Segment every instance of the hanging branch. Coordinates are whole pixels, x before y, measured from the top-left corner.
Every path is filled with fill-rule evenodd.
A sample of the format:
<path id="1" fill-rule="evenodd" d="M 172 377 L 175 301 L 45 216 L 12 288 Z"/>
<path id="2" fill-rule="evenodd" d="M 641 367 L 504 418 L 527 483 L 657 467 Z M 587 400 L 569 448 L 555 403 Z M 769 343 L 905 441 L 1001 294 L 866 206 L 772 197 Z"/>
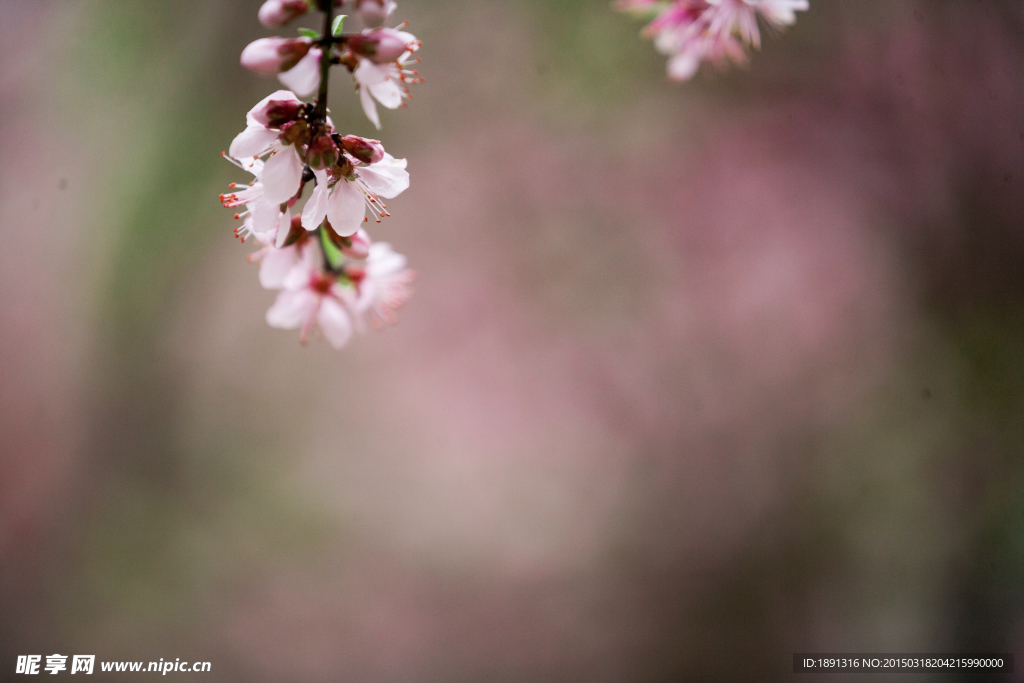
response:
<path id="1" fill-rule="evenodd" d="M 260 262 L 260 284 L 281 292 L 265 318 L 272 327 L 299 330 L 303 344 L 317 328 L 336 349 L 346 344 L 353 332 L 394 323 L 395 313 L 411 295 L 414 272 L 407 268 L 405 257 L 394 252 L 388 243 L 372 241 L 364 226 L 372 219 L 377 224 L 390 215 L 383 200 L 393 198 L 409 187 L 408 163 L 387 153 L 379 140 L 338 133 L 328 113 L 329 76 L 332 66 L 343 66 L 352 74 L 365 116 L 379 129 L 381 125 L 377 104 L 396 110 L 409 96 L 407 86 L 422 81 L 412 66 L 421 43 L 409 32 L 385 26 L 396 7 L 392 0 L 354 0 L 354 13 L 365 28 L 357 33 L 343 33 L 345 15 L 334 16 L 340 0 L 267 0 L 259 10 L 259 21 L 269 27 L 282 26 L 316 8 L 323 14 L 323 33 L 300 28 L 298 38 L 262 37 L 242 51 L 241 64 L 260 75 L 275 76 L 286 86 L 260 101 L 247 115 L 247 128 L 234 139 L 225 157 L 255 177 L 247 186 L 231 185 L 233 192 L 220 196 L 224 207 L 245 207 L 234 217 L 244 222 L 234 230 L 242 242 L 251 237 L 263 246 L 248 259 Z M 300 212 L 292 213 L 309 185 L 313 187 Z"/>

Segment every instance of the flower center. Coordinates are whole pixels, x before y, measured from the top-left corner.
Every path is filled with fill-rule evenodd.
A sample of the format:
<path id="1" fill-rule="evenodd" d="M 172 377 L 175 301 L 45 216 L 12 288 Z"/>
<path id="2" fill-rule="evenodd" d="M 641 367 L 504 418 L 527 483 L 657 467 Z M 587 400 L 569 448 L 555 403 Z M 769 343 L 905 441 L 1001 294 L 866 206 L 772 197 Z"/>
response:
<path id="1" fill-rule="evenodd" d="M 327 295 L 336 281 L 336 276 L 323 273 L 318 273 L 313 275 L 310 282 L 310 287 L 321 295 Z"/>

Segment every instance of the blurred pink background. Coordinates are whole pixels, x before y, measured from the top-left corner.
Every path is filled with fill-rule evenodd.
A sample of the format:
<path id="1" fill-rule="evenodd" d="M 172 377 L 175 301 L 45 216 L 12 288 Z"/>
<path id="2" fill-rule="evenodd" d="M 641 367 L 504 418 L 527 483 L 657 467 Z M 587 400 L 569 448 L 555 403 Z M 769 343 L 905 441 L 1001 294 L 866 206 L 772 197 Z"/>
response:
<path id="1" fill-rule="evenodd" d="M 816 0 L 787 34 L 770 37 L 749 67 L 674 85 L 637 24 L 600 1 L 403 0 L 397 14 L 424 43 L 422 75 L 408 108 L 384 114 L 383 144 L 408 161 L 413 183 L 374 235 L 408 256 L 420 277 L 396 328 L 356 339 L 341 353 L 264 325 L 273 293 L 262 290 L 217 196 L 239 173 L 219 158 L 253 104 L 277 86 L 238 66 L 241 48 L 269 32 L 255 21 L 259 2 L 0 0 L 0 198 L 0 403 L 0 670 L 11 672 L 18 653 L 95 653 L 98 660 L 209 659 L 215 681 L 790 681 L 793 652 L 1024 652 L 1024 16 L 1019 3 L 906 0 L 833 3 Z M 329 106 L 341 132 L 372 135 L 346 73 L 334 74 Z"/>

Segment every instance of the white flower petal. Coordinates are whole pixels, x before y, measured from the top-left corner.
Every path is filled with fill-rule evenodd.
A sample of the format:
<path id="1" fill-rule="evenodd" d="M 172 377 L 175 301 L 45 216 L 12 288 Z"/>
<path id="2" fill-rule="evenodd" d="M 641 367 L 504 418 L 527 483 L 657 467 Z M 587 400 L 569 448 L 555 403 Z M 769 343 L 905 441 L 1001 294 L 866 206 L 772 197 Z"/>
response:
<path id="1" fill-rule="evenodd" d="M 402 90 L 394 80 L 389 79 L 385 82 L 374 84 L 368 86 L 373 96 L 384 106 L 390 109 L 395 109 L 402 105 Z"/>
<path id="2" fill-rule="evenodd" d="M 378 112 L 374 100 L 369 91 L 367 86 L 363 85 L 359 91 L 361 104 L 364 112 L 367 117 L 375 126 L 380 131 L 381 125 Z"/>
<path id="3" fill-rule="evenodd" d="M 326 170 L 317 170 L 313 172 L 318 182 L 305 206 L 302 215 L 302 226 L 307 230 L 315 230 L 322 223 L 327 212 L 329 194 L 328 187 L 328 176 Z"/>
<path id="4" fill-rule="evenodd" d="M 320 64 L 321 50 L 313 48 L 290 70 L 278 75 L 279 81 L 302 97 L 307 97 L 313 94 L 318 90 L 320 83 Z"/>
<path id="5" fill-rule="evenodd" d="M 389 154 L 385 154 L 384 159 L 377 163 L 358 168 L 359 175 L 369 190 L 382 197 L 390 199 L 397 196 L 409 187 L 409 174 L 406 169 L 407 165 L 406 159 L 396 159 Z"/>
<path id="6" fill-rule="evenodd" d="M 312 275 L 311 271 L 307 268 L 304 262 L 300 260 L 289 270 L 282 282 L 282 288 L 292 291 L 299 291 L 307 289 Z"/>
<path id="7" fill-rule="evenodd" d="M 806 11 L 809 7 L 808 0 L 744 0 L 745 4 L 751 6 L 757 10 L 765 17 L 766 21 L 777 26 L 790 25 L 796 22 L 795 11 Z"/>
<path id="8" fill-rule="evenodd" d="M 408 46 L 412 43 L 418 42 L 416 36 L 408 32 L 396 30 L 392 30 L 392 34 Z"/>
<path id="9" fill-rule="evenodd" d="M 229 148 L 229 155 L 237 160 L 261 155 L 272 149 L 278 138 L 279 132 L 267 128 L 261 125 L 257 124 L 249 126 L 235 137 Z"/>
<path id="10" fill-rule="evenodd" d="M 266 289 L 283 289 L 286 278 L 298 261 L 296 248 L 292 246 L 281 249 L 269 248 L 261 260 L 259 275 L 260 284 Z"/>
<path id="11" fill-rule="evenodd" d="M 378 65 L 367 59 L 361 59 L 354 73 L 354 77 L 362 86 L 375 85 L 386 82 L 390 80 L 395 68 L 392 64 Z"/>
<path id="12" fill-rule="evenodd" d="M 299 290 L 285 290 L 280 293 L 271 308 L 267 311 L 266 318 L 267 323 L 272 327 L 283 329 L 294 329 L 303 325 L 316 313 L 318 296 L 308 288 Z"/>
<path id="13" fill-rule="evenodd" d="M 280 149 L 266 161 L 261 178 L 264 188 L 264 196 L 268 201 L 279 204 L 285 202 L 297 193 L 300 185 L 303 168 L 302 162 L 293 146 L 289 145 Z"/>
<path id="14" fill-rule="evenodd" d="M 262 172 L 264 164 L 263 160 L 255 157 L 250 157 L 250 158 L 239 160 L 243 168 L 258 178 Z"/>
<path id="15" fill-rule="evenodd" d="M 674 80 L 681 81 L 689 80 L 696 73 L 700 63 L 698 56 L 690 52 L 685 52 L 672 57 L 667 64 L 667 71 L 670 78 Z"/>
<path id="16" fill-rule="evenodd" d="M 348 313 L 338 301 L 330 296 L 324 296 L 321 302 L 317 318 L 320 327 L 329 343 L 336 349 L 343 347 L 352 336 L 352 323 Z"/>
<path id="17" fill-rule="evenodd" d="M 265 197 L 260 199 L 251 206 L 252 217 L 253 219 L 252 228 L 253 232 L 261 235 L 265 235 L 277 227 L 281 212 L 278 204 L 267 201 Z"/>
<path id="18" fill-rule="evenodd" d="M 277 248 L 281 248 L 286 240 L 290 232 L 292 219 L 290 207 L 286 206 L 284 213 L 280 216 L 277 228 L 274 234 L 274 243 Z"/>
<path id="19" fill-rule="evenodd" d="M 397 273 L 406 267 L 408 261 L 405 256 L 394 251 L 388 242 L 376 242 L 370 245 L 370 252 L 366 265 L 366 273 L 371 277 L 381 277 Z"/>
<path id="20" fill-rule="evenodd" d="M 327 210 L 327 216 L 336 233 L 341 236 L 346 237 L 356 233 L 363 223 L 365 215 L 365 199 L 363 194 L 354 184 L 341 179 L 334 187 L 329 200 Z"/>

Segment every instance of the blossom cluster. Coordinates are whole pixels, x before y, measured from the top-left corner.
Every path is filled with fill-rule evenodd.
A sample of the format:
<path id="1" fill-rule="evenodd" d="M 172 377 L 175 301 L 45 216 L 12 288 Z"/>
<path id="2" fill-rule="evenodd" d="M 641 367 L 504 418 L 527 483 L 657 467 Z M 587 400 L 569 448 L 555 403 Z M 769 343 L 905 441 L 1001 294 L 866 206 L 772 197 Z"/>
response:
<path id="1" fill-rule="evenodd" d="M 410 186 L 406 160 L 393 158 L 378 140 L 339 133 L 326 108 L 330 67 L 343 65 L 352 75 L 365 115 L 377 128 L 381 127 L 377 104 L 395 110 L 409 97 L 407 85 L 421 81 L 411 66 L 420 44 L 413 34 L 386 25 L 397 6 L 392 0 L 348 0 L 363 29 L 355 34 L 342 32 L 345 16 L 333 14 L 346 0 L 265 0 L 257 16 L 266 27 L 280 27 L 315 9 L 325 14 L 323 34 L 300 28 L 298 37 L 261 37 L 242 51 L 240 64 L 261 75 L 276 76 L 286 88 L 270 94 L 248 111 L 245 129 L 236 136 L 224 157 L 253 176 L 249 184 L 234 184 L 221 198 L 223 206 L 240 209 L 235 218 L 243 222 L 234 230 L 243 243 L 250 238 L 262 247 L 248 258 L 260 264 L 259 281 L 264 288 L 280 291 L 265 320 L 274 328 L 299 329 L 303 344 L 317 328 L 335 349 L 345 345 L 354 332 L 394 323 L 396 311 L 409 299 L 414 274 L 403 255 L 394 252 L 388 242 L 373 242 L 365 228 L 371 217 L 377 224 L 390 215 L 383 200 L 394 198 Z M 313 187 L 300 211 L 297 207 L 308 186 Z"/>
<path id="2" fill-rule="evenodd" d="M 809 0 L 618 0 L 613 4 L 618 10 L 654 17 L 641 33 L 646 37 L 652 38 L 658 51 L 668 56 L 667 70 L 670 78 L 681 81 L 691 79 L 703 61 L 721 67 L 731 62 L 740 65 L 747 64 L 747 47 L 760 48 L 759 18 L 772 29 L 779 30 L 796 22 L 795 12 L 809 9 Z"/>

